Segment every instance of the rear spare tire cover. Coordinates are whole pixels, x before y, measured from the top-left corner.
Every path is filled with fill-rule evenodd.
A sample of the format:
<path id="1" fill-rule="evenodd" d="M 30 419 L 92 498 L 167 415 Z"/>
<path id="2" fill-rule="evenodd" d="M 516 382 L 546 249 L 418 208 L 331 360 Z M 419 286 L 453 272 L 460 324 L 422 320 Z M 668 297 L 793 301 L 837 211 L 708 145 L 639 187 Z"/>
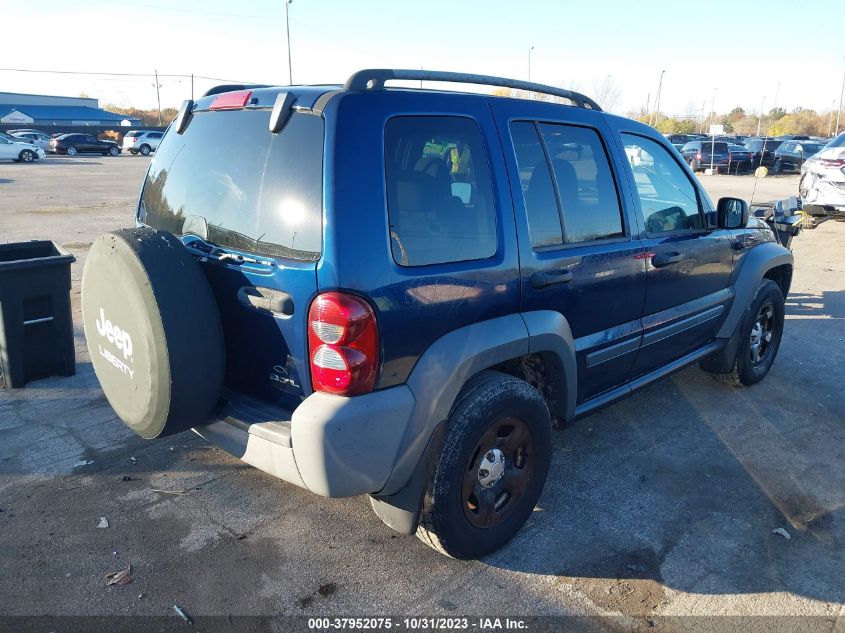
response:
<path id="1" fill-rule="evenodd" d="M 176 433 L 205 422 L 218 400 L 225 368 L 224 343 L 218 307 L 203 271 L 178 238 L 170 233 L 146 228 L 118 230 L 101 236 L 91 245 L 83 273 L 81 305 L 85 334 L 95 373 L 110 404 L 121 419 L 137 434 L 147 439 Z"/>

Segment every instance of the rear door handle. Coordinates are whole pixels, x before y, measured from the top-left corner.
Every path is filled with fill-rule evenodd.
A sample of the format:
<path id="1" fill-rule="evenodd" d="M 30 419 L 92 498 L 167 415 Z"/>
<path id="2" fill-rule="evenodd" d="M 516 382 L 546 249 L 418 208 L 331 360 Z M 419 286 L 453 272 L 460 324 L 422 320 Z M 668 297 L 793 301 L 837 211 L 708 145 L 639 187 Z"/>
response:
<path id="1" fill-rule="evenodd" d="M 566 269 L 555 271 L 539 271 L 534 273 L 530 278 L 531 284 L 534 289 L 541 289 L 551 285 L 567 283 L 573 280 L 573 275 L 571 271 Z"/>
<path id="2" fill-rule="evenodd" d="M 668 252 L 664 253 L 659 253 L 653 256 L 651 262 L 653 267 L 659 268 L 680 262 L 685 258 L 684 255 L 678 252 Z"/>

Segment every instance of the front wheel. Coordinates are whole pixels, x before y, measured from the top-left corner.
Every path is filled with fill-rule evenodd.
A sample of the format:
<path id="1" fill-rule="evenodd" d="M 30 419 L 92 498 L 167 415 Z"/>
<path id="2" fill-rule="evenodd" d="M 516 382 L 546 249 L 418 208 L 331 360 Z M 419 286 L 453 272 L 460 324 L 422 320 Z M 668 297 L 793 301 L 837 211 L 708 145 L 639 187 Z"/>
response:
<path id="1" fill-rule="evenodd" d="M 772 170 L 774 174 L 781 174 L 783 170 L 783 168 L 782 163 L 780 159 L 778 159 L 773 162 Z"/>
<path id="2" fill-rule="evenodd" d="M 470 559 L 481 557 L 500 548 L 516 534 L 531 514 L 541 494 L 549 468 L 551 445 L 551 423 L 549 411 L 540 393 L 523 380 L 504 374 L 487 370 L 470 381 L 458 397 L 449 418 L 439 461 L 426 493 L 417 535 L 427 545 L 453 558 Z"/>
<path id="3" fill-rule="evenodd" d="M 783 334 L 785 310 L 784 297 L 780 288 L 775 282 L 764 278 L 747 312 L 742 326 L 740 342 L 734 363 L 730 372 L 717 375 L 722 381 L 735 386 L 749 386 L 760 382 L 768 373 L 776 357 Z"/>
<path id="4" fill-rule="evenodd" d="M 23 150 L 19 155 L 19 161 L 25 163 L 30 163 L 34 161 L 36 157 L 35 153 L 30 150 Z"/>

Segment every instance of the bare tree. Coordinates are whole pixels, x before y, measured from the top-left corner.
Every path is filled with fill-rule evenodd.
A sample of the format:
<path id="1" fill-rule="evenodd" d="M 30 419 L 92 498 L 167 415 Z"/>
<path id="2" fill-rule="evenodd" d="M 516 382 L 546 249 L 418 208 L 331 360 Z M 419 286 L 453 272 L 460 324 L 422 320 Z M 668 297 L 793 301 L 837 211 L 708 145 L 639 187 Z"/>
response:
<path id="1" fill-rule="evenodd" d="M 621 92 L 612 75 L 607 75 L 602 81 L 597 80 L 593 82 L 593 98 L 605 111 L 614 111 L 619 105 L 621 98 Z"/>

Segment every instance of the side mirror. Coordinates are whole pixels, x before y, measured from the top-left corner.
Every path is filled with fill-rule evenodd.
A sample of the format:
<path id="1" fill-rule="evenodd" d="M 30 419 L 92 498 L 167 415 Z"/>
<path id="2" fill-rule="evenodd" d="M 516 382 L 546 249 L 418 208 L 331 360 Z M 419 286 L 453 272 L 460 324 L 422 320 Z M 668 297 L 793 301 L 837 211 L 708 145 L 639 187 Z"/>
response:
<path id="1" fill-rule="evenodd" d="M 717 206 L 717 220 L 719 228 L 730 229 L 744 228 L 747 224 L 749 220 L 749 209 L 747 203 L 742 199 L 727 197 L 719 199 Z"/>

